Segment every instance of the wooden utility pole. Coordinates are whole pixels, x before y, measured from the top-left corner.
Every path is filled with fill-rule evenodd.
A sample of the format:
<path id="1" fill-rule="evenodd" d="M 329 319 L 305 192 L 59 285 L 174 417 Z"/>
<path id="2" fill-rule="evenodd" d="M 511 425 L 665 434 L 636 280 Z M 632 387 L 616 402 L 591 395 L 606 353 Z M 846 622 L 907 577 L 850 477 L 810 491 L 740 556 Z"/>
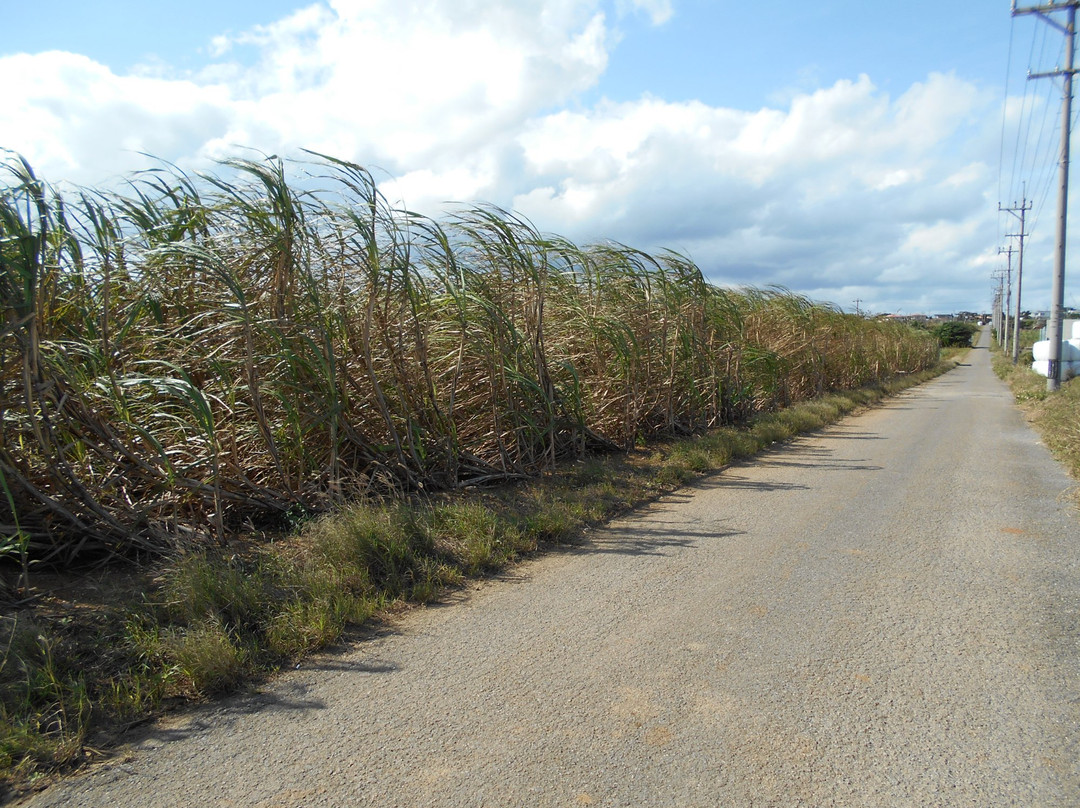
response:
<path id="1" fill-rule="evenodd" d="M 999 202 L 999 211 L 1006 211 L 1017 217 L 1020 223 L 1019 233 L 1013 234 L 1005 234 L 1008 238 L 1015 237 L 1019 238 L 1018 253 L 1018 259 L 1013 340 L 1012 361 L 1014 365 L 1018 363 L 1019 355 L 1021 310 L 1024 246 L 1026 219 L 1026 212 L 1032 208 L 1032 203 L 1026 199 L 1026 188 L 1024 197 L 1019 205 L 1014 202 L 1013 206 L 1008 208 L 1002 208 Z"/>
<path id="2" fill-rule="evenodd" d="M 1067 204 L 1071 125 L 1072 85 L 1074 70 L 1075 30 L 1076 12 L 1080 0 L 1066 0 L 1019 8 L 1012 2 L 1012 16 L 1035 14 L 1066 36 L 1065 67 L 1048 72 L 1033 74 L 1029 73 L 1028 79 L 1059 76 L 1063 78 L 1063 93 L 1059 171 L 1058 216 L 1050 319 L 1047 330 L 1049 353 L 1047 391 L 1054 392 L 1060 388 L 1064 298 L 1064 277 L 1066 252 Z M 1060 11 L 1066 12 L 1066 23 L 1064 26 L 1049 14 Z"/>

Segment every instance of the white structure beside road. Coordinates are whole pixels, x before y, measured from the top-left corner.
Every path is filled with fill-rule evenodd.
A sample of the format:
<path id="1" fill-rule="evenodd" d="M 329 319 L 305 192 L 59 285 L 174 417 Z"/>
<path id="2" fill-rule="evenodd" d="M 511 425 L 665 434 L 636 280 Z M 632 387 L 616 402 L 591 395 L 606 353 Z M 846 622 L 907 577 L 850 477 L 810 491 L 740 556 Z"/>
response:
<path id="1" fill-rule="evenodd" d="M 1080 374 L 1080 320 L 1071 319 L 1062 321 L 1061 380 L 1064 381 Z M 1049 376 L 1048 364 L 1050 349 L 1050 340 L 1043 340 L 1033 344 L 1033 358 L 1032 369 L 1044 376 Z"/>

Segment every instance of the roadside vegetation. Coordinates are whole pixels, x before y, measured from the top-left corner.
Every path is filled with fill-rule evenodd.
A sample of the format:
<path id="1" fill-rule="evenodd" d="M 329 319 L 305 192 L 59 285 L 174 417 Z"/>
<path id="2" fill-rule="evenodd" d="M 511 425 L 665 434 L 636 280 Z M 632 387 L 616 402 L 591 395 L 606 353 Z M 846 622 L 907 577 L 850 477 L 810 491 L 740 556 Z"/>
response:
<path id="1" fill-rule="evenodd" d="M 943 348 L 972 348 L 972 340 L 980 330 L 979 326 L 971 322 L 953 320 L 938 324 L 931 329 L 931 333 L 937 338 Z"/>
<path id="2" fill-rule="evenodd" d="M 995 373 L 1008 384 L 1017 402 L 1050 451 L 1067 466 L 1073 476 L 1080 479 L 1080 378 L 1074 378 L 1063 383 L 1059 390 L 1051 395 L 1046 389 L 1046 378 L 1032 370 L 1032 346 L 1038 338 L 1038 330 L 1021 331 L 1021 350 L 1018 365 L 1012 365 L 1011 356 L 1001 352 L 994 343 L 992 360 Z"/>
<path id="3" fill-rule="evenodd" d="M 854 317 L 779 289 L 723 289 L 709 285 L 694 262 L 674 252 L 653 256 L 619 244 L 576 246 L 498 208 L 472 206 L 440 222 L 390 207 L 364 168 L 325 157 L 290 165 L 274 158 L 223 163 L 221 174 L 193 177 L 168 168 L 135 176 L 126 195 L 84 190 L 61 195 L 14 155 L 6 162 L 11 184 L 0 192 L 0 287 L 5 317 L 0 339 L 0 551 L 6 602 L 0 635 L 0 771 L 13 784 L 81 762 L 116 732 L 176 704 L 226 692 L 337 640 L 344 631 L 403 603 L 427 601 L 538 549 L 571 540 L 585 528 L 798 432 L 813 429 L 937 371 L 938 340 L 906 326 Z"/>

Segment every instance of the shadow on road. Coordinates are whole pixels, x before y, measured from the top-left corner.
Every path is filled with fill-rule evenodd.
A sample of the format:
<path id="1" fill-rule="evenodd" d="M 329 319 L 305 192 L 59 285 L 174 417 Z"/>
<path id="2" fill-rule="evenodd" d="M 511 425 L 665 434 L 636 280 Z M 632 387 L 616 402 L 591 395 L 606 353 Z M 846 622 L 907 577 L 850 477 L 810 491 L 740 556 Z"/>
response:
<path id="1" fill-rule="evenodd" d="M 600 554 L 617 554 L 639 556 L 663 556 L 676 549 L 691 547 L 703 541 L 713 541 L 741 534 L 741 531 L 726 531 L 702 530 L 691 522 L 680 523 L 665 521 L 654 525 L 647 522 L 635 522 L 633 526 L 618 526 L 605 528 L 593 535 L 587 543 L 566 548 L 568 553 L 585 555 Z"/>
<path id="2" fill-rule="evenodd" d="M 764 491 L 780 491 L 809 490 L 809 486 L 795 483 L 760 481 L 752 481 L 744 477 L 739 477 L 726 472 L 719 476 L 703 482 L 697 487 L 705 489 L 728 488 L 735 488 Z M 784 465 L 779 462 L 759 462 L 758 465 Z M 807 464 L 807 467 L 817 467 L 818 464 Z"/>
<path id="3" fill-rule="evenodd" d="M 833 426 L 813 435 L 814 440 L 883 440 L 883 437 L 874 433 L 857 431 L 851 428 L 839 426 Z"/>
<path id="4" fill-rule="evenodd" d="M 337 658 L 329 659 L 319 659 L 315 663 L 305 662 L 302 667 L 307 670 L 335 672 L 368 673 L 394 673 L 400 670 L 399 666 L 393 663 L 370 660 L 361 661 Z"/>
<path id="5" fill-rule="evenodd" d="M 847 471 L 880 471 L 883 467 L 875 465 L 869 465 L 863 460 L 838 460 L 829 462 L 809 462 L 803 463 L 787 460 L 763 461 L 760 465 L 766 467 L 783 467 Z M 792 487 L 805 488 L 805 486 L 790 486 Z"/>
<path id="6" fill-rule="evenodd" d="M 306 698 L 307 686 L 298 684 L 282 684 L 275 691 L 244 694 L 227 699 L 221 704 L 199 710 L 181 726 L 170 726 L 166 724 L 151 724 L 132 731 L 128 742 L 136 746 L 147 745 L 151 747 L 181 741 L 212 730 L 216 731 L 233 724 L 243 716 L 267 711 L 288 712 L 326 709 L 328 705 L 322 700 Z"/>

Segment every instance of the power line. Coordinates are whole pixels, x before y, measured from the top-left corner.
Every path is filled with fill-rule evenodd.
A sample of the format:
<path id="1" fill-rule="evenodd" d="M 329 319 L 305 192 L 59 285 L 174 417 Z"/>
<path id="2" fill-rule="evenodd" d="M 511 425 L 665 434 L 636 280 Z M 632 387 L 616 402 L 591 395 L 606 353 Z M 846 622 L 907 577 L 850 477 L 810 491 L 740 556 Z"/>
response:
<path id="1" fill-rule="evenodd" d="M 998 199 L 1002 199 L 1002 182 L 1006 127 L 1009 93 L 1009 78 L 1011 71 L 1012 50 L 1015 30 L 1015 19 L 1010 17 L 1010 28 L 1004 85 L 1004 94 L 1002 102 L 1002 114 L 1001 139 L 999 153 L 998 180 Z"/>
<path id="2" fill-rule="evenodd" d="M 1047 164 L 1043 152 L 1049 152 L 1054 147 L 1054 127 L 1046 125 L 1051 118 L 1051 111 L 1054 107 L 1049 97 L 1054 88 L 1048 85 L 1047 91 L 1046 102 L 1040 104 L 1043 113 L 1040 117 L 1040 124 L 1039 131 L 1031 157 L 1030 170 L 1025 164 L 1021 164 L 1021 177 L 1029 176 L 1035 172 L 1037 166 Z M 1060 110 L 1060 100 L 1057 106 Z M 1029 120 L 1034 120 L 1033 114 Z M 1015 193 L 1011 195 L 1015 197 Z"/>
<path id="3" fill-rule="evenodd" d="M 1054 161 L 1047 161 L 1044 176 L 1040 179 L 1041 194 L 1037 189 L 1036 196 L 1038 203 L 1034 210 L 1034 216 L 1029 232 L 1032 233 L 1036 231 L 1040 216 L 1045 207 L 1046 202 L 1054 177 Z"/>
<path id="4" fill-rule="evenodd" d="M 1022 172 L 1023 166 L 1026 161 L 1027 147 L 1030 140 L 1031 123 L 1034 117 L 1035 97 L 1035 92 L 1030 90 L 1031 84 L 1025 81 L 1017 125 L 1017 137 L 1014 147 L 1013 161 L 1010 174 L 1010 197 L 1015 197 L 1016 183 L 1018 169 Z M 1029 75 L 1035 62 L 1035 44 L 1038 38 L 1038 33 L 1033 33 L 1031 47 L 1028 58 L 1027 70 Z M 1038 61 L 1041 65 L 1045 59 L 1046 41 L 1046 29 L 1038 29 L 1042 35 Z M 1029 96 L 1031 100 L 1031 109 L 1028 108 Z M 1027 127 L 1025 132 L 1023 128 L 1026 120 Z"/>
<path id="5" fill-rule="evenodd" d="M 1034 212 L 1028 233 L 1037 232 L 1037 223 L 1053 177 L 1053 160 L 1046 159 L 1056 146 L 1055 127 L 1046 125 L 1055 111 L 1060 109 L 1060 96 L 1056 105 L 1052 100 L 1053 83 L 1044 83 L 1042 93 L 1029 81 L 1024 81 L 1024 91 L 1015 99 L 1008 96 L 1009 80 L 1012 70 L 1017 35 L 1015 17 L 1010 24 L 1008 67 L 1004 84 L 1005 89 L 1003 109 L 1002 140 L 999 156 L 999 199 L 1018 199 L 1021 185 L 1029 185 L 1033 188 Z M 1048 40 L 1046 27 L 1039 26 L 1032 29 L 1027 68 L 1029 75 L 1038 63 L 1043 64 L 1047 56 Z M 1002 240 L 1004 230 L 1009 226 L 1008 217 L 998 216 L 998 242 Z M 1008 146 L 1012 157 L 1011 165 L 1005 167 L 1004 158 Z M 1037 136 L 1031 136 L 1037 128 Z M 1007 197 L 1003 192 L 1007 188 Z"/>

